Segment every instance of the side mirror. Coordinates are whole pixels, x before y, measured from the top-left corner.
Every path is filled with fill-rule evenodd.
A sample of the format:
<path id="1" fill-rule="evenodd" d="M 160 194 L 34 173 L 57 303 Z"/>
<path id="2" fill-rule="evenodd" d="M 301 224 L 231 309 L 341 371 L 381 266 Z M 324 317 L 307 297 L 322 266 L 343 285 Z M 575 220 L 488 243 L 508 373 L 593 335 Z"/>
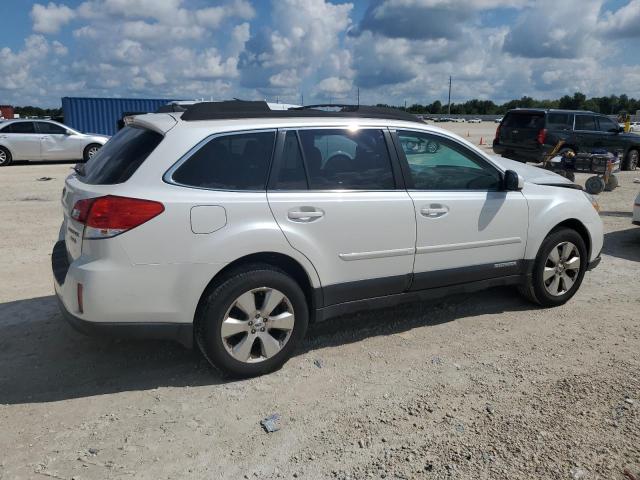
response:
<path id="1" fill-rule="evenodd" d="M 523 189 L 524 185 L 524 181 L 523 177 L 516 172 L 512 170 L 507 170 L 504 174 L 504 187 L 506 191 L 519 191 Z"/>

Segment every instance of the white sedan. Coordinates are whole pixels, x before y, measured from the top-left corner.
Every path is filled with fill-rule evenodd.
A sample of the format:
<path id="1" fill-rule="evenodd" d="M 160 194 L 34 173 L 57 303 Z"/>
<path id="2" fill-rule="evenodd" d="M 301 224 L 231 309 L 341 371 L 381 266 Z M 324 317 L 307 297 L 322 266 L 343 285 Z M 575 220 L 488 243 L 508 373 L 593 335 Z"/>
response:
<path id="1" fill-rule="evenodd" d="M 640 226 L 640 192 L 639 192 L 634 202 L 633 211 L 633 221 L 632 219 L 633 224 L 638 225 Z"/>
<path id="2" fill-rule="evenodd" d="M 31 161 L 50 160 L 68 160 L 87 161 L 106 143 L 109 137 L 104 135 L 84 134 L 55 121 L 47 120 L 11 120 L 0 122 L 0 166 L 7 166 L 14 160 L 27 160 Z"/>

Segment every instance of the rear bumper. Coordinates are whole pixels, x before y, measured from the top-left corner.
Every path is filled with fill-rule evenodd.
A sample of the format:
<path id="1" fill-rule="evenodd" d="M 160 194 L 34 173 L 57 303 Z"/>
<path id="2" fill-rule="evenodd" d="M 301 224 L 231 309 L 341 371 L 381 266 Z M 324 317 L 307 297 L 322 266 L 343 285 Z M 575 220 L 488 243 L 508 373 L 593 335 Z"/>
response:
<path id="1" fill-rule="evenodd" d="M 141 317 L 141 312 L 126 308 L 131 305 L 131 300 L 124 298 L 123 289 L 112 288 L 114 284 L 124 284 L 125 292 L 131 289 L 136 282 L 130 283 L 124 278 L 129 271 L 119 270 L 115 272 L 103 271 L 96 274 L 89 269 L 83 272 L 83 267 L 70 264 L 64 241 L 58 241 L 53 248 L 52 257 L 52 268 L 54 279 L 54 286 L 59 307 L 66 321 L 76 330 L 87 335 L 127 338 L 161 339 L 177 341 L 189 348 L 193 346 L 193 323 L 145 321 L 134 321 L 135 317 Z M 78 307 L 77 283 L 82 283 L 86 291 L 92 287 L 99 292 L 100 304 L 95 312 L 96 295 L 92 298 L 93 313 L 80 312 Z M 153 311 L 157 303 L 150 299 L 146 306 L 150 311 L 148 315 L 142 315 L 151 319 L 159 317 L 159 311 Z M 133 321 L 108 321 L 114 317 L 118 320 L 132 318 Z M 87 316 L 101 321 L 93 321 L 80 316 Z"/>
<path id="2" fill-rule="evenodd" d="M 541 162 L 547 152 L 547 149 L 537 149 L 533 150 L 520 148 L 512 146 L 505 146 L 494 142 L 493 147 L 492 146 L 494 153 L 513 160 L 537 163 Z"/>
<path id="3" fill-rule="evenodd" d="M 193 329 L 191 324 L 169 323 L 119 323 L 93 322 L 81 319 L 75 316 L 68 311 L 59 295 L 57 297 L 58 305 L 62 314 L 65 319 L 75 330 L 88 336 L 118 338 L 156 339 L 177 341 L 188 348 L 192 348 L 193 344 Z"/>

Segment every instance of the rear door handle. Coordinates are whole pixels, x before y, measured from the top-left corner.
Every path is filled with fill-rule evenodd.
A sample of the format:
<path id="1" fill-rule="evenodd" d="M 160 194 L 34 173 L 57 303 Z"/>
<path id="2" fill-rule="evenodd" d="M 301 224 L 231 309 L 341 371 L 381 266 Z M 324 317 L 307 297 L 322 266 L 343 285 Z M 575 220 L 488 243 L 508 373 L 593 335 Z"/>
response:
<path id="1" fill-rule="evenodd" d="M 426 206 L 422 207 L 420 211 L 421 215 L 428 218 L 437 218 L 441 217 L 445 215 L 449 212 L 449 208 L 445 205 L 437 204 L 433 204 Z"/>
<path id="2" fill-rule="evenodd" d="M 288 211 L 288 218 L 293 221 L 302 223 L 306 223 L 311 222 L 320 218 L 324 216 L 324 212 L 320 209 L 316 209 L 313 207 L 300 207 Z"/>

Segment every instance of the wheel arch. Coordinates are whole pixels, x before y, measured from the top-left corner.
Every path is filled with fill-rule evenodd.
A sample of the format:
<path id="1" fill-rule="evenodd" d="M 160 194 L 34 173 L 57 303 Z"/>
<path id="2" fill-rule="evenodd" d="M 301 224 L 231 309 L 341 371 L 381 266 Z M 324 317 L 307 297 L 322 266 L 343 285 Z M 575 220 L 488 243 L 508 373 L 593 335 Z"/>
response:
<path id="1" fill-rule="evenodd" d="M 583 223 L 579 220 L 575 218 L 571 218 L 563 221 L 554 226 L 545 236 L 545 238 L 552 233 L 562 228 L 568 228 L 573 230 L 577 232 L 581 237 L 585 243 L 585 245 L 587 248 L 587 261 L 591 258 L 592 240 L 589 231 Z"/>
<path id="2" fill-rule="evenodd" d="M 246 255 L 236 259 L 228 264 L 213 276 L 201 294 L 196 307 L 194 318 L 194 328 L 200 318 L 205 299 L 211 291 L 227 279 L 234 275 L 234 273 L 251 264 L 264 264 L 276 267 L 282 270 L 293 278 L 300 286 L 304 292 L 309 310 L 309 318 L 314 319 L 314 310 L 322 304 L 322 292 L 321 288 L 315 288 L 309 273 L 300 262 L 288 255 L 281 253 L 269 251 L 265 251 Z"/>

